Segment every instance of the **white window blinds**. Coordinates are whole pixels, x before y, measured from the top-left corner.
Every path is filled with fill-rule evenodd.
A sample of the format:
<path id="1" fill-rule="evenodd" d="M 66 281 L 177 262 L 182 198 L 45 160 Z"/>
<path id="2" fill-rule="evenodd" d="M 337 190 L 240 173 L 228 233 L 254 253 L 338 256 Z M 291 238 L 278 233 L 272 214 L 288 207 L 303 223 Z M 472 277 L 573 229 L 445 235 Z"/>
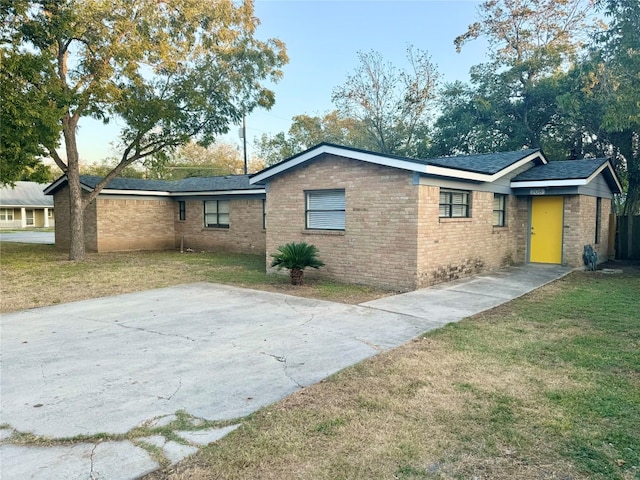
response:
<path id="1" fill-rule="evenodd" d="M 311 229 L 334 230 L 345 230 L 345 190 L 319 190 L 306 192 L 306 228 Z"/>

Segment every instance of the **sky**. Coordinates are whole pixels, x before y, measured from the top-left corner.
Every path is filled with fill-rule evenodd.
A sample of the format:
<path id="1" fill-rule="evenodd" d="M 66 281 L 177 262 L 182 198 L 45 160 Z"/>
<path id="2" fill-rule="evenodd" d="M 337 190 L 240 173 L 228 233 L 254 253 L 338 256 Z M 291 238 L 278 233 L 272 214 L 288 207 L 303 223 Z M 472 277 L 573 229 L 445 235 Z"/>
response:
<path id="1" fill-rule="evenodd" d="M 487 43 L 481 39 L 465 44 L 460 54 L 456 52 L 453 42 L 456 37 L 466 32 L 469 25 L 475 21 L 479 0 L 356 0 L 346 1 L 324 0 L 255 0 L 255 13 L 261 23 L 256 33 L 258 39 L 278 38 L 285 43 L 289 60 L 283 71 L 283 78 L 276 84 L 271 86 L 275 93 L 276 103 L 270 110 L 256 110 L 246 118 L 248 156 L 252 156 L 254 139 L 265 133 L 272 135 L 290 128 L 292 116 L 304 114 L 321 116 L 335 108 L 331 101 L 332 90 L 345 82 L 358 66 L 357 52 L 376 51 L 398 68 L 406 67 L 406 50 L 409 45 L 428 51 L 441 76 L 441 82 L 468 81 L 470 67 L 486 60 Z M 111 145 L 117 140 L 120 125 L 116 121 L 106 126 L 99 122 L 84 118 L 80 123 L 78 138 L 80 157 L 83 162 L 92 163 L 117 154 Z M 242 148 L 242 141 L 238 136 L 239 126 L 230 126 L 230 132 L 222 140 Z"/>

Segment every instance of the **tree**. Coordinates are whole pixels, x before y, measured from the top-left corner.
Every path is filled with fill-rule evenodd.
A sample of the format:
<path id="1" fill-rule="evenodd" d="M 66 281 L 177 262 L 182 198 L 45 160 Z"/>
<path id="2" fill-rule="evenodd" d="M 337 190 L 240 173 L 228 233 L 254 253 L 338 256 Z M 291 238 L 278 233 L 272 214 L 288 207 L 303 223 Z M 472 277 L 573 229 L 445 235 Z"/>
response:
<path id="1" fill-rule="evenodd" d="M 119 158 L 107 158 L 98 163 L 86 164 L 81 164 L 79 168 L 80 175 L 88 175 L 104 177 L 112 171 L 119 162 Z M 120 172 L 119 177 L 128 178 L 138 178 L 140 179 L 145 178 L 144 171 L 135 165 L 129 165 Z"/>
<path id="2" fill-rule="evenodd" d="M 446 100 L 444 114 L 438 121 L 433 147 L 442 154 L 485 151 L 492 149 L 512 149 L 553 145 L 557 148 L 558 127 L 560 123 L 557 96 L 562 93 L 562 83 L 567 70 L 575 63 L 587 40 L 592 27 L 589 16 L 593 3 L 585 0 L 486 0 L 479 6 L 479 21 L 469 26 L 467 32 L 457 37 L 454 43 L 459 52 L 465 43 L 483 36 L 489 40 L 491 62 L 473 67 L 470 88 L 456 85 L 447 89 L 444 94 Z M 455 135 L 462 139 L 461 145 L 457 145 Z M 456 96 L 458 92 L 464 93 L 462 99 Z"/>
<path id="3" fill-rule="evenodd" d="M 147 177 L 152 178 L 170 180 L 177 180 L 189 177 L 208 176 L 235 175 L 244 174 L 244 161 L 240 152 L 234 145 L 217 140 L 212 146 L 205 147 L 194 142 L 190 142 L 177 148 L 172 157 L 167 160 L 152 158 L 145 162 Z M 263 163 L 255 160 L 249 160 L 247 170 L 255 172 L 263 168 Z"/>
<path id="4" fill-rule="evenodd" d="M 634 0 L 602 0 L 599 5 L 610 20 L 609 28 L 601 34 L 597 40 L 596 54 L 602 55 L 598 75 L 594 75 L 592 86 L 607 99 L 602 126 L 609 133 L 614 149 L 614 156 L 619 157 L 621 169 L 626 177 L 627 187 L 625 206 L 625 213 L 630 216 L 640 211 L 640 3 Z"/>
<path id="5" fill-rule="evenodd" d="M 272 136 L 265 134 L 255 141 L 255 146 L 258 152 L 258 156 L 263 159 L 266 165 L 271 165 L 323 142 L 327 142 L 364 149 L 375 149 L 374 145 L 366 139 L 366 130 L 360 121 L 350 118 L 342 117 L 338 111 L 332 111 L 321 117 L 303 114 L 292 117 L 292 124 L 287 133 L 281 132 Z"/>
<path id="6" fill-rule="evenodd" d="M 360 64 L 352 75 L 348 77 L 344 85 L 336 87 L 332 94 L 332 100 L 343 117 L 355 119 L 363 125 L 371 142 L 379 152 L 411 156 L 415 154 L 419 131 L 424 128 L 429 120 L 428 116 L 435 95 L 438 73 L 427 52 L 409 47 L 406 56 L 410 67 L 406 70 L 399 70 L 389 62 L 385 62 L 381 54 L 374 51 L 367 53 L 359 52 L 358 57 Z"/>
<path id="7" fill-rule="evenodd" d="M 205 146 L 256 107 L 268 108 L 274 104 L 274 93 L 260 85 L 263 80 L 277 81 L 287 59 L 284 46 L 278 39 L 259 41 L 253 37 L 259 21 L 253 16 L 253 3 L 249 0 L 238 5 L 231 0 L 200 1 L 196 0 L 114 0 L 107 2 L 95 0 L 19 0 L 7 3 L 3 0 L 3 37 L 11 40 L 1 48 L 9 55 L 20 58 L 35 57 L 37 76 L 19 75 L 31 92 L 39 92 L 44 98 L 47 115 L 54 115 L 63 133 L 66 159 L 56 151 L 57 143 L 40 137 L 40 144 L 67 175 L 70 198 L 70 259 L 81 259 L 84 255 L 83 212 L 109 181 L 134 162 L 156 155 L 166 154 L 193 138 Z M 80 119 L 88 116 L 107 122 L 117 117 L 124 126 L 121 131 L 119 162 L 89 194 L 82 196 L 79 180 L 79 155 L 76 138 Z"/>
<path id="8" fill-rule="evenodd" d="M 45 182 L 51 175 L 50 169 L 39 161 L 47 153 L 42 144 L 58 145 L 61 128 L 58 122 L 59 112 L 52 106 L 45 108 L 49 102 L 44 92 L 30 86 L 36 81 L 42 67 L 46 66 L 45 62 L 36 56 L 28 53 L 17 54 L 2 47 L 0 51 L 0 96 L 2 103 L 0 110 L 0 185 L 12 185 L 19 180 L 27 180 Z M 0 11 L 4 14 L 5 6 Z"/>

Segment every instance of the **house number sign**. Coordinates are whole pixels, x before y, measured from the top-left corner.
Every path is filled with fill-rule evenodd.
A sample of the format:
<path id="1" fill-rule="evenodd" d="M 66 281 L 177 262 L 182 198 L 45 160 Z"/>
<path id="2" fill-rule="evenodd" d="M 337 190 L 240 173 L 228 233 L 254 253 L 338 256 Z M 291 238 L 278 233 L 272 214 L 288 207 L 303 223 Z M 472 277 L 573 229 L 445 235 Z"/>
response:
<path id="1" fill-rule="evenodd" d="M 530 195 L 545 195 L 545 189 L 531 189 L 530 191 Z"/>

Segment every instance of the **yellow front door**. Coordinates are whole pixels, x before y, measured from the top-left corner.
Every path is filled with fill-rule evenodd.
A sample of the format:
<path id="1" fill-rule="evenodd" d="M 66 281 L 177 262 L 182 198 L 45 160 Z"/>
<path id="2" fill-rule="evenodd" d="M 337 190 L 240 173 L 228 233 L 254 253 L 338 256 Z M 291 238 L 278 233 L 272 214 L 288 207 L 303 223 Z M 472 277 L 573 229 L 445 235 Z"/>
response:
<path id="1" fill-rule="evenodd" d="M 560 264 L 562 261 L 562 240 L 563 218 L 563 196 L 532 196 L 531 219 L 530 246 L 530 262 L 537 263 L 545 263 Z"/>

